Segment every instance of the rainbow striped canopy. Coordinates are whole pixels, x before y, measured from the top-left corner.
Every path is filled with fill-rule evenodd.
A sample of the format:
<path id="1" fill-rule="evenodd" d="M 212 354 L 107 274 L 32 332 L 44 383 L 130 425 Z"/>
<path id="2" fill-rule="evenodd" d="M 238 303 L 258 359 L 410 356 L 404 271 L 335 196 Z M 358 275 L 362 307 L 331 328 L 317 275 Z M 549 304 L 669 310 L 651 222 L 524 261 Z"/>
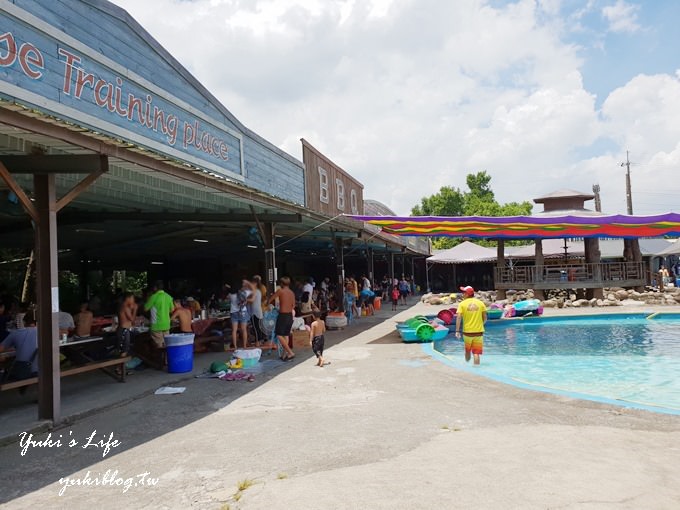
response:
<path id="1" fill-rule="evenodd" d="M 505 238 L 509 239 L 597 237 L 624 238 L 657 237 L 667 235 L 680 236 L 680 214 L 673 213 L 651 216 L 632 216 L 622 215 L 600 216 L 554 216 L 536 217 L 532 216 L 490 217 L 473 216 L 463 217 L 431 217 L 363 216 L 353 215 L 351 218 L 378 226 L 386 233 L 403 236 L 442 236 L 476 238 Z"/>

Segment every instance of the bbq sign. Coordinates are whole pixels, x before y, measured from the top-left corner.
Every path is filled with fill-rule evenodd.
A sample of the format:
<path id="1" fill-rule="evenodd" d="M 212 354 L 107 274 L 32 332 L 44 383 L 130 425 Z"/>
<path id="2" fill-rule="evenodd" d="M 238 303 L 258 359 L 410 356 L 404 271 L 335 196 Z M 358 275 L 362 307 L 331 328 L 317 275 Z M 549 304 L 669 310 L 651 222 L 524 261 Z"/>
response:
<path id="1" fill-rule="evenodd" d="M 54 27 L 32 26 L 26 23 L 32 16 L 15 6 L 5 6 L 3 10 L 10 10 L 24 20 L 13 18 L 0 10 L 0 96 L 123 140 L 131 144 L 143 147 L 224 175 L 243 180 L 243 166 L 242 137 L 214 107 L 202 108 L 208 101 L 176 72 L 144 73 L 154 77 L 153 83 L 130 69 L 132 63 L 137 69 L 153 65 L 152 57 L 146 60 L 139 58 L 121 63 L 89 47 Z M 196 98 L 202 101 L 198 108 L 192 105 Z"/>

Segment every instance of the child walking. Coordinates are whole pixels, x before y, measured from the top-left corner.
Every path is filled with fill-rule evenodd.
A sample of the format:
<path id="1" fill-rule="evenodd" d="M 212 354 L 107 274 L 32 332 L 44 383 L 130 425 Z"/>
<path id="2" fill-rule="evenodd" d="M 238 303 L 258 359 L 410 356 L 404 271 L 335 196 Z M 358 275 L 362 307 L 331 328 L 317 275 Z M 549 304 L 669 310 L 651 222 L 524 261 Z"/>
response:
<path id="1" fill-rule="evenodd" d="M 324 366 L 323 354 L 324 346 L 324 334 L 326 330 L 325 323 L 321 318 L 321 312 L 318 310 L 314 310 L 313 313 L 314 320 L 311 324 L 310 329 L 310 336 L 312 349 L 318 360 L 317 366 L 322 367 Z"/>
<path id="2" fill-rule="evenodd" d="M 400 293 L 399 289 L 397 285 L 393 285 L 392 288 L 391 293 L 392 311 L 397 311 L 397 307 L 400 295 Z"/>

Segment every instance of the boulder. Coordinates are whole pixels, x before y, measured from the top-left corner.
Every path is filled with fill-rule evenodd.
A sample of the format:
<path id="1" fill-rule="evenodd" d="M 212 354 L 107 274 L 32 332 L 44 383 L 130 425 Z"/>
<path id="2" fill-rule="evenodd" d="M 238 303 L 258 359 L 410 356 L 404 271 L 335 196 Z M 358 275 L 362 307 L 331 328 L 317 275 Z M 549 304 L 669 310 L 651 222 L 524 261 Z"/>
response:
<path id="1" fill-rule="evenodd" d="M 438 297 L 431 297 L 428 302 L 432 305 L 439 305 L 443 304 L 442 301 L 442 299 Z"/>
<path id="2" fill-rule="evenodd" d="M 622 290 L 618 290 L 614 293 L 617 299 L 619 300 L 623 300 L 627 299 L 629 295 L 628 291 L 621 289 Z"/>
<path id="3" fill-rule="evenodd" d="M 542 302 L 542 306 L 545 308 L 554 308 L 558 306 L 558 301 L 555 299 L 549 299 Z"/>
<path id="4" fill-rule="evenodd" d="M 614 293 L 609 293 L 606 298 L 610 301 L 615 301 L 617 299 Z"/>
<path id="5" fill-rule="evenodd" d="M 595 298 L 593 298 L 589 300 L 589 305 L 592 307 L 597 306 L 597 301 L 599 301 Z"/>
<path id="6" fill-rule="evenodd" d="M 601 299 L 597 299 L 596 301 L 596 305 L 599 307 L 605 306 L 605 301 Z"/>

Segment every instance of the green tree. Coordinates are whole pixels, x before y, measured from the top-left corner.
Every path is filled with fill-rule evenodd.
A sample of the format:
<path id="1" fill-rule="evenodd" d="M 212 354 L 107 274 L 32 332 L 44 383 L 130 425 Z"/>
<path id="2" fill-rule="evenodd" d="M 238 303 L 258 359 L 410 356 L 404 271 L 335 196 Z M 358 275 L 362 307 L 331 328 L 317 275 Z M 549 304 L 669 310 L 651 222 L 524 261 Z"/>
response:
<path id="1" fill-rule="evenodd" d="M 490 186 L 491 176 L 485 171 L 481 171 L 473 174 L 468 174 L 466 178 L 466 183 L 469 191 L 464 195 L 468 199 L 478 199 L 485 202 L 495 202 L 495 196 Z"/>
<path id="2" fill-rule="evenodd" d="M 412 216 L 453 216 L 462 215 L 464 210 L 464 194 L 457 188 L 448 186 L 444 186 L 438 192 L 428 197 L 423 197 L 420 204 L 413 207 L 411 213 Z"/>
<path id="3" fill-rule="evenodd" d="M 494 193 L 491 187 L 491 177 L 485 170 L 475 173 L 467 174 L 466 181 L 468 190 L 463 192 L 458 188 L 447 186 L 442 187 L 439 192 L 431 196 L 422 198 L 420 204 L 412 207 L 412 216 L 487 216 L 491 217 L 531 215 L 532 205 L 529 201 L 500 204 L 496 201 Z M 441 237 L 434 237 L 431 243 L 435 249 L 445 249 L 455 246 L 461 242 L 461 238 Z M 478 240 L 479 243 L 488 246 L 495 246 L 495 241 Z"/>

